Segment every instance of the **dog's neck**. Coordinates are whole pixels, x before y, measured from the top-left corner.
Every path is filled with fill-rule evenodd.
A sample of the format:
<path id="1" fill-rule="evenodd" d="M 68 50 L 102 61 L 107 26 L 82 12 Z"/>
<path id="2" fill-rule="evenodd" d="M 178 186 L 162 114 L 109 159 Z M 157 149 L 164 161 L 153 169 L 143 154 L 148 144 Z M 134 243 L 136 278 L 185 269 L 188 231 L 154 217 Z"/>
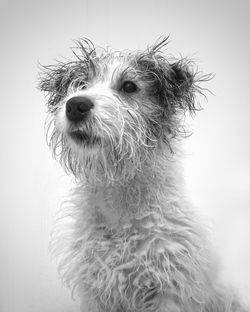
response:
<path id="1" fill-rule="evenodd" d="M 166 203 L 175 200 L 182 200 L 179 194 L 184 194 L 183 187 L 183 178 L 182 169 L 177 154 L 165 153 L 157 153 L 153 163 L 144 162 L 142 170 L 137 171 L 133 178 L 120 182 L 119 180 L 109 181 L 100 178 L 96 183 L 90 181 L 86 183 L 87 196 L 94 213 L 102 222 L 114 226 L 120 223 L 125 223 L 130 219 L 150 212 L 150 207 L 156 206 L 161 208 L 162 203 Z"/>

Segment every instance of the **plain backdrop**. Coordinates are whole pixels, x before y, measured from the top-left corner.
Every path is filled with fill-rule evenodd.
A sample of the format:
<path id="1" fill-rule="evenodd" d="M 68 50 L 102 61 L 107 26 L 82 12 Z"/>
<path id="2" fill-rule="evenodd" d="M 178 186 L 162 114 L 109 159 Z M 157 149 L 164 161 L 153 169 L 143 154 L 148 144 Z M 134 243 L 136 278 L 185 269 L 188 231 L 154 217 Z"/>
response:
<path id="1" fill-rule="evenodd" d="M 215 73 L 215 78 L 206 85 L 214 94 L 207 94 L 209 100 L 203 104 L 204 109 L 191 121 L 194 134 L 186 140 L 187 150 L 185 159 L 187 180 L 191 196 L 198 209 L 210 218 L 214 228 L 214 238 L 223 266 L 222 274 L 227 283 L 234 284 L 237 290 L 246 301 L 250 298 L 250 124 L 250 81 L 249 74 L 250 36 L 250 1 L 212 1 L 124 0 L 34 1 L 21 1 L 1 0 L 0 5 L 0 136 L 1 143 L 0 164 L 0 193 L 1 197 L 0 220 L 0 312 L 73 312 L 78 310 L 78 302 L 71 299 L 70 292 L 63 287 L 57 276 L 55 264 L 51 263 L 48 251 L 48 243 L 54 215 L 71 182 L 52 157 L 45 141 L 44 121 L 46 117 L 45 97 L 36 89 L 38 66 L 38 60 L 43 64 L 53 63 L 54 59 L 70 55 L 69 47 L 73 45 L 72 39 L 88 37 L 98 46 L 110 46 L 116 49 L 142 49 L 152 44 L 161 36 L 172 35 L 167 53 L 197 58 L 199 68 L 206 73 Z"/>

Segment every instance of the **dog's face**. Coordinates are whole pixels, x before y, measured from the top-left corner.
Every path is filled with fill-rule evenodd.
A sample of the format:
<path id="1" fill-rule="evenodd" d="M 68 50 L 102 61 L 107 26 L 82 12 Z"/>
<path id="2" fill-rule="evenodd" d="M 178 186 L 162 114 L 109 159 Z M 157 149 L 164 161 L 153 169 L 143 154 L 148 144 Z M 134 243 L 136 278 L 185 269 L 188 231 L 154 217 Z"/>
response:
<path id="1" fill-rule="evenodd" d="M 55 155 L 59 155 L 60 159 L 67 169 L 73 172 L 76 177 L 81 177 L 83 173 L 91 172 L 95 174 L 99 172 L 110 179 L 122 174 L 127 178 L 133 176 L 136 170 L 160 148 L 165 145 L 170 147 L 171 140 L 184 129 L 180 121 L 185 111 L 195 112 L 196 108 L 194 98 L 195 91 L 201 91 L 197 84 L 199 80 L 187 60 L 168 61 L 159 50 L 167 43 L 166 39 L 143 52 L 113 52 L 95 48 L 90 41 L 85 39 L 77 42 L 78 47 L 74 50 L 75 60 L 67 62 L 59 62 L 54 66 L 47 66 L 40 80 L 40 89 L 48 93 L 48 106 L 50 115 L 49 124 L 51 131 L 50 143 Z"/>

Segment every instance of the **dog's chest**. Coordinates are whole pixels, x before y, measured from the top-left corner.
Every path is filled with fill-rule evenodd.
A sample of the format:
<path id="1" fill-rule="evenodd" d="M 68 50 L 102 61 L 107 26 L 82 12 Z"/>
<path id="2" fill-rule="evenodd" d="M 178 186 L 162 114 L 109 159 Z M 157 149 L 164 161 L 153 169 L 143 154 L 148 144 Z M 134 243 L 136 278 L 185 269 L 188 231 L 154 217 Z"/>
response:
<path id="1" fill-rule="evenodd" d="M 125 189 L 121 191 L 120 187 L 114 187 L 110 188 L 109 187 L 96 190 L 88 200 L 88 204 L 93 214 L 96 224 L 104 224 L 108 227 L 118 230 L 124 225 L 128 223 L 132 216 L 138 212 L 138 194 L 135 194 L 135 189 Z"/>

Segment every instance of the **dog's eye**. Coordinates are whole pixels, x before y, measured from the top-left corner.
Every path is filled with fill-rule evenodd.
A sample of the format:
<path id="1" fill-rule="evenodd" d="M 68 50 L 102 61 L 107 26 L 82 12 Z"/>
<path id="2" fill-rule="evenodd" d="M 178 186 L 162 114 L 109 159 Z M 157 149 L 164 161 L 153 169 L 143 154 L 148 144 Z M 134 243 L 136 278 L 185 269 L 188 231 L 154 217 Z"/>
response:
<path id="1" fill-rule="evenodd" d="M 88 88 L 87 87 L 87 86 L 86 82 L 81 82 L 79 86 L 81 90 Z"/>
<path id="2" fill-rule="evenodd" d="M 136 84 L 130 81 L 125 81 L 122 86 L 121 89 L 123 92 L 128 93 L 132 93 L 136 91 L 138 90 L 136 89 L 138 89 Z"/>

